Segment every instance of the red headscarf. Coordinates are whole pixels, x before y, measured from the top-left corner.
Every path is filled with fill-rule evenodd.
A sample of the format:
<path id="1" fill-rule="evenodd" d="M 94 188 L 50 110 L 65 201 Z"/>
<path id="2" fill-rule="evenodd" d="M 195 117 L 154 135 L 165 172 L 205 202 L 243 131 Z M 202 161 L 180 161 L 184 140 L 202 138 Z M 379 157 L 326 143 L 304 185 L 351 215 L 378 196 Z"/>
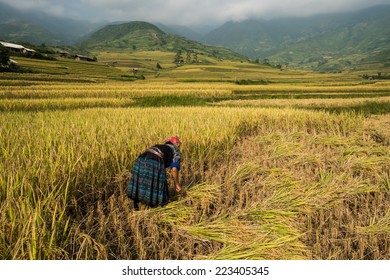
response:
<path id="1" fill-rule="evenodd" d="M 173 137 L 165 139 L 166 142 L 170 142 L 175 145 L 177 144 L 181 144 L 182 143 L 178 136 L 173 136 Z"/>

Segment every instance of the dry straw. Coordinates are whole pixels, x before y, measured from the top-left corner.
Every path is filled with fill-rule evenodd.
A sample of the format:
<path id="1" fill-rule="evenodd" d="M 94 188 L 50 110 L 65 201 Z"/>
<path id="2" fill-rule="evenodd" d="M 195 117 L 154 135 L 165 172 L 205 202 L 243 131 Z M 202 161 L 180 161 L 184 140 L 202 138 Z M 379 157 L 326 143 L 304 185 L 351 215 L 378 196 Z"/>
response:
<path id="1" fill-rule="evenodd" d="M 174 84 L 163 89 L 163 84 L 149 87 L 141 83 L 129 88 L 123 84 L 104 89 L 106 85 L 77 85 L 74 89 L 52 85 L 35 86 L 29 89 L 2 88 L 2 98 L 7 98 L 6 106 L 29 106 L 40 103 L 59 105 L 65 94 L 81 100 L 66 99 L 62 106 L 72 107 L 73 111 L 3 112 L 0 116 L 0 251 L 2 259 L 384 259 L 390 258 L 388 201 L 390 161 L 388 133 L 381 127 L 389 121 L 386 115 L 367 125 L 362 116 L 288 109 L 205 107 L 121 108 L 79 109 L 83 102 L 122 105 L 136 96 L 168 94 L 186 96 L 191 93 L 200 96 L 223 96 L 235 89 L 235 85 L 218 86 Z M 178 134 L 183 138 L 183 165 L 181 179 L 188 192 L 164 207 L 134 211 L 125 191 L 133 163 L 138 154 L 151 145 L 161 142 L 166 136 Z M 371 89 L 371 84 L 358 88 L 350 86 L 349 91 Z M 270 90 L 288 91 L 288 87 L 278 88 L 272 86 Z M 8 100 L 21 97 L 35 99 L 30 103 L 24 99 Z M 111 100 L 119 96 L 129 98 L 125 100 Z M 295 91 L 307 90 L 302 86 Z M 260 88 L 248 86 L 247 90 Z"/>

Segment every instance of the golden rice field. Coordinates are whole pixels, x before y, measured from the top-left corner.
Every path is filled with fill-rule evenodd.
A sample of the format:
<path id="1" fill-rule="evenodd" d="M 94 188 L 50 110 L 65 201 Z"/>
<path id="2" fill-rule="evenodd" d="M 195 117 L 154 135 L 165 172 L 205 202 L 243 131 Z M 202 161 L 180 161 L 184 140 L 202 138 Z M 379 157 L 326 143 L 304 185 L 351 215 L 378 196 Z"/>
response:
<path id="1" fill-rule="evenodd" d="M 390 83 L 385 81 L 366 82 L 352 73 L 324 75 L 290 71 L 284 72 L 238 63 L 178 68 L 132 82 L 111 80 L 105 67 L 61 62 L 49 67 L 71 72 L 63 76 L 44 73 L 22 74 L 0 73 L 0 259 L 58 259 L 194 259 L 217 260 L 253 259 L 258 260 L 305 259 L 390 259 Z M 186 192 L 179 196 L 173 196 L 171 204 L 152 209 L 145 206 L 135 212 L 125 192 L 134 160 L 146 148 L 172 135 L 181 135 L 183 158 L 181 180 Z M 241 72 L 239 79 L 255 79 L 256 70 L 260 78 L 265 72 L 270 83 L 263 85 L 240 85 L 230 82 Z M 215 81 L 193 80 L 196 72 L 209 72 Z M 80 67 L 79 72 L 72 74 L 72 67 Z M 27 59 L 29 65 L 41 67 Z M 117 75 L 115 67 L 109 75 Z M 93 67 L 90 72 L 81 67 Z"/>

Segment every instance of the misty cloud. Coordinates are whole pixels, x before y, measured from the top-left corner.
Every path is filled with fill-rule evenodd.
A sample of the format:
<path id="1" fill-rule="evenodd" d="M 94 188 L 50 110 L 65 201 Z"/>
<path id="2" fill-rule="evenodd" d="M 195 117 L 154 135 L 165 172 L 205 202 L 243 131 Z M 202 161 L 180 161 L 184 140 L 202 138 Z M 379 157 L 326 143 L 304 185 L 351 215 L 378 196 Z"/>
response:
<path id="1" fill-rule="evenodd" d="M 219 24 L 230 20 L 239 21 L 251 18 L 263 18 L 267 19 L 285 16 L 307 16 L 329 12 L 340 12 L 356 10 L 380 4 L 390 4 L 390 0 L 330 0 L 326 1 L 312 0 L 218 0 L 211 1 L 209 0 L 146 0 L 142 1 L 136 0 L 19 0 L 0 0 L 0 1 L 8 4 L 13 7 L 23 10 L 40 10 L 52 15 L 92 20 L 96 21 L 99 20 L 120 21 L 125 20 L 142 20 L 152 22 L 160 22 L 168 24 L 193 25 L 200 24 Z"/>

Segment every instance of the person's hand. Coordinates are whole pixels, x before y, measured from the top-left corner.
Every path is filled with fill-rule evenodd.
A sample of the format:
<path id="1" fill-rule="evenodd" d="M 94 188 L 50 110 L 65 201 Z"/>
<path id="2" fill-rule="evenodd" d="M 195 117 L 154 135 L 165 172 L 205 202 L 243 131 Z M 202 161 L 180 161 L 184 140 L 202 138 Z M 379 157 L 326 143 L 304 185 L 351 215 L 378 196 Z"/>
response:
<path id="1" fill-rule="evenodd" d="M 180 185 L 178 184 L 176 184 L 176 190 L 179 194 L 182 190 L 182 189 Z"/>

